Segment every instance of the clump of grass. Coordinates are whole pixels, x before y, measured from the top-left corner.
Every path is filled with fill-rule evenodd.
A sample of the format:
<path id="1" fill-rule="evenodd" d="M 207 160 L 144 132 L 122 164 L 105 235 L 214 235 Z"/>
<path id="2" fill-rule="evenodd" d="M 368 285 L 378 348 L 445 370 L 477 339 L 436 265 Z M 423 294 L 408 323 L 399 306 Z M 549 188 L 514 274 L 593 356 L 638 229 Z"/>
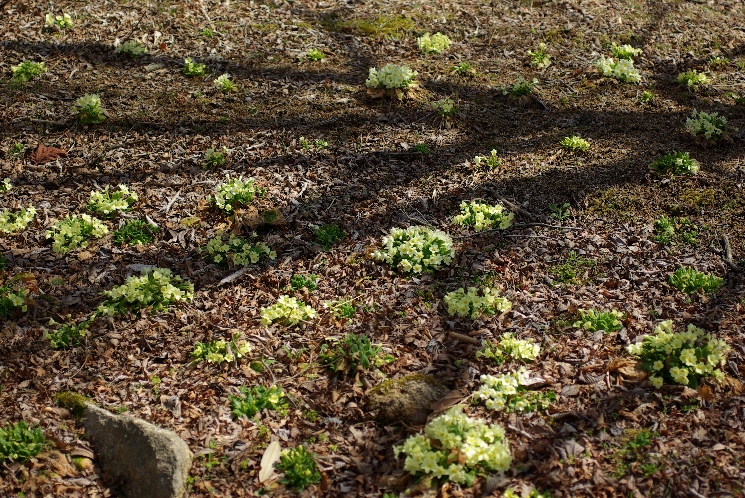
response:
<path id="1" fill-rule="evenodd" d="M 291 290 L 297 291 L 303 288 L 306 288 L 310 291 L 315 291 L 317 288 L 317 284 L 319 277 L 318 275 L 308 274 L 309 275 L 296 274 L 291 277 L 290 284 Z"/>
<path id="2" fill-rule="evenodd" d="M 80 344 L 83 338 L 87 335 L 89 326 L 93 323 L 95 316 L 76 324 L 71 318 L 71 315 L 67 315 L 67 322 L 60 323 L 50 319 L 49 326 L 57 326 L 56 331 L 45 330 L 44 335 L 50 342 L 53 349 L 63 349 Z"/>
<path id="3" fill-rule="evenodd" d="M 589 150 L 590 146 L 588 141 L 580 137 L 575 135 L 576 136 L 566 137 L 560 141 L 560 146 L 566 150 L 573 151 L 581 151 L 583 152 Z"/>
<path id="4" fill-rule="evenodd" d="M 41 428 L 39 427 L 30 428 L 24 421 L 20 421 L 14 424 L 8 423 L 5 428 L 0 427 L 0 461 L 6 461 L 22 463 L 37 455 L 43 450 L 47 443 Z"/>
<path id="5" fill-rule="evenodd" d="M 47 68 L 45 67 L 43 62 L 38 63 L 29 61 L 25 61 L 20 64 L 11 67 L 12 75 L 12 82 L 18 84 L 23 84 L 40 75 L 47 71 Z"/>
<path id="6" fill-rule="evenodd" d="M 393 360 L 393 357 L 384 354 L 381 347 L 372 345 L 370 340 L 367 336 L 350 333 L 341 340 L 322 345 L 318 362 L 337 374 L 343 376 L 353 376 L 356 371 L 366 371 L 375 366 L 380 366 Z"/>
<path id="7" fill-rule="evenodd" d="M 729 58 L 717 55 L 713 57 L 709 60 L 709 64 L 711 68 L 717 70 L 729 66 L 730 62 Z"/>
<path id="8" fill-rule="evenodd" d="M 667 154 L 651 163 L 650 162 L 649 169 L 663 175 L 667 174 L 678 175 L 687 175 L 696 173 L 701 169 L 697 160 L 691 158 L 688 152 L 673 152 Z"/>
<path id="9" fill-rule="evenodd" d="M 337 224 L 325 224 L 314 230 L 315 241 L 318 245 L 322 246 L 325 251 L 327 251 L 338 241 L 344 238 L 345 234 L 339 227 Z"/>
<path id="10" fill-rule="evenodd" d="M 319 49 L 315 48 L 311 49 L 310 49 L 306 55 L 306 59 L 313 61 L 319 61 L 324 60 L 325 56 L 324 52 Z"/>
<path id="11" fill-rule="evenodd" d="M 428 155 L 430 152 L 430 150 L 426 143 L 419 143 L 415 145 L 414 145 L 412 149 L 415 152 L 421 153 L 423 155 Z"/>
<path id="12" fill-rule="evenodd" d="M 553 276 L 556 281 L 563 284 L 581 284 L 587 281 L 589 275 L 596 265 L 595 261 L 576 254 L 575 252 L 570 251 L 566 259 L 563 263 L 552 266 L 548 269 L 549 274 Z"/>
<path id="13" fill-rule="evenodd" d="M 192 58 L 184 58 L 184 64 L 182 68 L 182 73 L 189 77 L 203 76 L 205 73 L 205 64 L 198 63 L 194 62 Z"/>
<path id="14" fill-rule="evenodd" d="M 698 241 L 698 232 L 694 224 L 686 218 L 670 218 L 663 216 L 654 222 L 654 230 L 655 234 L 653 240 L 662 245 L 669 245 L 674 243 L 683 242 L 688 244 L 695 245 Z"/>
<path id="15" fill-rule="evenodd" d="M 550 65 L 550 55 L 546 51 L 547 45 L 542 42 L 539 45 L 537 50 L 535 51 L 528 50 L 527 53 L 530 58 L 530 62 L 531 66 L 536 67 L 540 69 L 544 69 Z"/>
<path id="16" fill-rule="evenodd" d="M 724 280 L 714 275 L 700 272 L 691 267 L 679 267 L 669 278 L 669 283 L 680 291 L 690 295 L 700 290 L 706 293 L 712 293 L 719 289 L 723 285 Z"/>
<path id="17" fill-rule="evenodd" d="M 282 451 L 279 462 L 275 464 L 276 468 L 284 473 L 284 477 L 280 479 L 280 482 L 290 488 L 297 491 L 302 491 L 312 484 L 317 483 L 321 481 L 321 475 L 312 454 L 302 445 L 294 448 Z"/>
<path id="18" fill-rule="evenodd" d="M 237 396 L 229 396 L 230 407 L 233 414 L 237 419 L 243 416 L 251 418 L 263 409 L 274 410 L 283 410 L 287 405 L 284 393 L 280 387 L 274 386 L 267 388 L 263 386 L 254 386 L 249 389 L 239 385 L 241 395 Z"/>
<path id="19" fill-rule="evenodd" d="M 703 73 L 699 73 L 694 69 L 692 69 L 679 74 L 677 78 L 678 83 L 685 86 L 690 89 L 693 89 L 699 86 L 707 84 L 709 82 L 709 78 Z"/>
<path id="20" fill-rule="evenodd" d="M 129 245 L 142 245 L 152 243 L 154 239 L 155 234 L 159 229 L 158 227 L 140 219 L 135 219 L 127 222 L 114 233 L 113 240 L 116 245 L 128 244 Z"/>

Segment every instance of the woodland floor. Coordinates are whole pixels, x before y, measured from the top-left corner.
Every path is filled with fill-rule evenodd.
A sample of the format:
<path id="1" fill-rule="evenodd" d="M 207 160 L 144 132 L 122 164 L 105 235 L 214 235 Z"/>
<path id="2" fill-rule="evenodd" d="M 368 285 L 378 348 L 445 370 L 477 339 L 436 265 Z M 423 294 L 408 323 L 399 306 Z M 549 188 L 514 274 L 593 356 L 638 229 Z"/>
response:
<path id="1" fill-rule="evenodd" d="M 379 381 L 411 373 L 432 374 L 465 395 L 477 388 L 479 375 L 515 369 L 473 356 L 480 346 L 453 338 L 452 331 L 482 342 L 507 332 L 541 343 L 541 357 L 529 367 L 558 397 L 547 412 L 524 416 L 491 412 L 476 404 L 470 411 L 505 426 L 516 461 L 491 494 L 534 487 L 558 497 L 641 496 L 742 496 L 745 479 L 745 396 L 715 386 L 713 401 L 702 400 L 672 386 L 657 390 L 614 369 L 626 345 L 664 319 L 697 324 L 733 345 L 726 373 L 734 378 L 745 375 L 744 273 L 725 265 L 721 238 L 728 235 L 736 265 L 745 258 L 745 133 L 745 108 L 734 100 L 745 95 L 745 11 L 742 2 L 645 1 L 463 2 L 269 2 L 13 1 L 0 2 L 0 147 L 0 178 L 9 177 L 16 188 L 0 196 L 0 207 L 37 206 L 38 220 L 18 237 L 0 237 L 7 264 L 0 280 L 31 272 L 37 287 L 32 307 L 0 325 L 0 424 L 21 420 L 40 425 L 56 449 L 24 466 L 5 464 L 0 469 L 0 496 L 117 496 L 95 467 L 79 473 L 68 461 L 89 451 L 81 426 L 54 405 L 57 392 L 73 389 L 100 404 L 175 430 L 198 456 L 190 472 L 190 496 L 256 496 L 260 456 L 273 435 L 286 446 L 302 443 L 314 452 L 327 479 L 304 496 L 380 496 L 412 487 L 414 495 L 438 492 L 408 482 L 391 449 L 422 428 L 381 424 L 366 407 L 366 392 Z M 219 281 L 235 271 L 208 264 L 198 250 L 228 220 L 201 202 L 227 172 L 253 177 L 289 221 L 285 227 L 262 227 L 258 237 L 279 253 L 276 261 L 256 265 L 228 284 Z M 96 321 L 85 344 L 57 352 L 43 336 L 49 317 L 87 317 L 102 300 L 101 292 L 122 283 L 140 265 L 164 266 L 195 283 L 195 300 L 164 313 L 131 315 Z M 129 217 L 148 217 L 162 227 L 154 243 L 143 247 L 115 246 L 110 237 L 65 256 L 54 253 L 44 234 L 53 221 L 71 212 L 83 212 L 91 190 L 124 182 L 141 196 Z M 366 256 L 391 228 L 425 224 L 447 230 L 456 240 L 457 258 L 446 271 L 420 278 L 405 277 Z M 350 380 L 334 378 L 314 361 L 325 338 L 366 333 L 396 360 Z M 296 272 L 321 275 L 318 291 L 296 294 L 319 311 L 319 319 L 297 330 L 259 326 L 259 309 L 276 301 Z M 445 292 L 476 283 L 494 285 L 514 303 L 511 312 L 473 322 L 449 317 L 441 302 Z M 478 198 L 521 205 L 515 228 L 478 235 L 450 224 L 462 200 Z M 252 359 L 268 364 L 260 374 L 246 363 L 223 369 L 189 360 L 195 342 L 227 337 L 236 331 L 253 343 Z M 233 420 L 227 402 L 239 385 L 280 385 L 292 399 L 287 415 L 264 411 L 258 420 Z M 420 87 L 403 101 L 368 97 L 364 84 L 369 67 L 402 62 L 419 72 Z M 601 78 L 592 64 L 614 41 L 642 48 L 640 86 Z M 693 109 L 720 112 L 737 128 L 732 142 L 704 150 L 686 132 L 683 124 Z M 668 275 L 684 263 L 727 279 L 716 294 L 687 296 L 667 284 Z M 670 150 L 687 150 L 703 165 L 698 176 L 663 178 L 649 173 L 648 163 Z M 591 308 L 621 310 L 626 316 L 621 332 L 592 334 L 570 327 L 577 310 Z M 696 225 L 698 241 L 664 246 L 653 241 L 653 223 L 661 216 L 685 216 Z M 109 119 L 95 127 L 76 124 L 71 109 L 75 98 L 98 92 Z M 23 87 L 10 86 L 10 67 L 26 59 L 45 62 L 50 71 Z M 417 49 L 416 35 L 444 31 L 455 43 L 444 55 L 422 56 Z M 336 222 L 347 235 L 327 252 L 314 242 L 314 226 Z M 707 71 L 713 83 L 694 93 L 674 82 L 678 73 L 690 68 Z M 557 281 L 556 270 L 572 252 L 590 261 L 570 284 Z M 533 98 L 524 103 L 501 93 L 520 76 L 539 81 Z M 350 322 L 339 323 L 322 303 L 353 296 L 358 310 Z M 36 166 L 27 157 L 39 142 L 66 150 L 69 157 Z M 76 27 L 56 34 L 43 31 L 45 12 L 71 12 Z M 115 40 L 143 40 L 150 52 L 136 60 L 113 52 Z M 553 62 L 545 71 L 532 68 L 525 52 L 546 41 Z M 205 149 L 227 147 L 230 161 L 217 171 L 202 169 Z M 458 116 L 445 123 L 429 105 L 444 96 L 458 101 Z M 557 142 L 575 133 L 591 141 L 590 151 L 579 154 L 562 151 Z M 472 159 L 495 148 L 503 162 L 497 170 L 475 171 Z M 192 79 L 180 73 L 185 56 L 207 63 L 209 77 Z M 232 94 L 216 92 L 211 79 L 227 71 L 238 86 Z M 481 480 L 472 488 L 449 487 L 442 496 L 481 496 Z M 570 203 L 568 219 L 551 219 L 550 204 Z M 628 449 L 640 430 L 652 438 L 642 452 Z M 326 52 L 323 62 L 304 61 L 302 56 L 313 47 Z M 177 395 L 183 408 L 177 418 L 162 402 Z M 708 61 L 714 55 L 728 56 L 730 64 L 713 70 Z M 328 148 L 302 147 L 299 138 L 328 141 Z M 459 77 L 451 68 L 468 61 L 475 73 Z M 656 95 L 648 104 L 637 99 L 646 88 Z M 392 16 L 394 28 L 380 27 L 381 15 Z M 411 152 L 421 142 L 430 149 L 428 155 Z M 290 493 L 275 482 L 269 494 Z M 26 147 L 17 157 L 10 152 L 16 142 Z M 107 221 L 113 232 L 121 219 Z"/>

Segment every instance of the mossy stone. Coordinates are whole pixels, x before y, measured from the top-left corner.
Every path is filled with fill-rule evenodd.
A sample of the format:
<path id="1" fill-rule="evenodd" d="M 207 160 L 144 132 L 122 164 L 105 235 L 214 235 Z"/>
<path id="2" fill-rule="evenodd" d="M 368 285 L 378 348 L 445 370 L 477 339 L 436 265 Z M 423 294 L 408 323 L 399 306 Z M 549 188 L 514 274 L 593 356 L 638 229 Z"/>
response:
<path id="1" fill-rule="evenodd" d="M 435 377 L 430 375 L 412 374 L 397 379 L 387 380 L 380 383 L 369 391 L 367 408 L 372 411 L 378 411 L 377 418 L 384 422 L 400 422 L 417 425 L 423 423 L 430 412 L 432 403 L 441 399 L 449 392 L 448 388 L 440 383 Z"/>

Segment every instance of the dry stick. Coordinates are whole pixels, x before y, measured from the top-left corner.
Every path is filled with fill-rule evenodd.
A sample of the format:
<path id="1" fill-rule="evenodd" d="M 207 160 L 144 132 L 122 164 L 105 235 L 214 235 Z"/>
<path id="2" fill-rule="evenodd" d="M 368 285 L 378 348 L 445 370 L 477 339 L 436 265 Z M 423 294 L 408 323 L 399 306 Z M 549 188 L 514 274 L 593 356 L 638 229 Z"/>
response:
<path id="1" fill-rule="evenodd" d="M 218 285 L 223 285 L 229 283 L 245 274 L 249 271 L 249 267 L 245 267 L 241 269 L 224 278 L 220 281 Z"/>
<path id="2" fill-rule="evenodd" d="M 537 226 L 544 227 L 560 229 L 571 230 L 581 230 L 584 228 L 580 227 L 568 226 L 552 225 L 544 223 L 525 223 L 523 224 L 515 224 L 511 226 L 514 228 L 524 228 Z"/>
<path id="3" fill-rule="evenodd" d="M 726 234 L 722 234 L 722 240 L 725 254 L 724 255 L 724 260 L 728 267 L 735 272 L 739 272 L 743 270 L 739 266 L 733 262 L 732 257 L 732 253 L 730 243 Z"/>
<path id="4" fill-rule="evenodd" d="M 476 345 L 480 345 L 480 341 L 479 340 L 466 335 L 451 331 L 449 331 L 448 334 L 451 338 L 464 342 Z"/>

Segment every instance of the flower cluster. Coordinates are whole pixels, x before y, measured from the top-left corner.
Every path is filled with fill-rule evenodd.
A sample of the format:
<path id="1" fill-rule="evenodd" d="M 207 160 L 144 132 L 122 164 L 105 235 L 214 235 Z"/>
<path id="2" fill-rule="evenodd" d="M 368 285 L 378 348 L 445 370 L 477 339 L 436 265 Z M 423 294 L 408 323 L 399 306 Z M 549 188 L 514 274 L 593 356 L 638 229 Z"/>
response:
<path id="1" fill-rule="evenodd" d="M 474 400 L 484 400 L 487 409 L 498 411 L 531 412 L 537 410 L 544 410 L 548 408 L 551 401 L 555 401 L 555 394 L 551 391 L 544 393 L 527 390 L 522 386 L 527 379 L 525 371 L 522 367 L 518 371 L 497 376 L 483 375 L 480 378 L 482 385 L 474 394 Z"/>
<path id="2" fill-rule="evenodd" d="M 277 386 L 266 387 L 259 385 L 249 389 L 242 386 L 238 388 L 243 396 L 229 396 L 230 405 L 233 415 L 237 418 L 244 416 L 250 418 L 263 409 L 272 410 L 281 410 L 286 407 L 287 403 L 285 399 L 285 395 L 281 388 Z"/>
<path id="3" fill-rule="evenodd" d="M 126 279 L 125 283 L 102 293 L 108 298 L 105 303 L 101 304 L 97 310 L 98 314 L 111 316 L 124 313 L 130 310 L 135 311 L 149 306 L 156 311 L 167 309 L 170 305 L 180 301 L 193 300 L 194 292 L 194 287 L 191 282 L 182 280 L 178 275 L 173 275 L 169 269 L 157 268 L 148 270 L 144 270 L 142 276 L 131 276 Z"/>
<path id="4" fill-rule="evenodd" d="M 137 57 L 147 52 L 147 47 L 138 40 L 128 40 L 116 47 L 115 52 L 118 53 L 123 53 L 128 55 L 131 57 Z"/>
<path id="5" fill-rule="evenodd" d="M 209 363 L 219 365 L 225 362 L 232 362 L 245 356 L 251 351 L 250 344 L 245 340 L 236 340 L 237 336 L 229 340 L 220 339 L 215 341 L 201 342 L 196 342 L 194 349 L 191 353 L 192 358 L 195 363 L 205 360 Z"/>
<path id="6" fill-rule="evenodd" d="M 688 152 L 675 152 L 667 154 L 653 162 L 649 165 L 649 169 L 653 170 L 660 174 L 665 174 L 669 173 L 674 175 L 689 174 L 695 174 L 700 170 L 700 166 L 697 160 L 691 158 Z"/>
<path id="7" fill-rule="evenodd" d="M 550 65 L 550 55 L 546 51 L 547 46 L 545 43 L 541 42 L 535 52 L 528 50 L 527 53 L 531 60 L 531 65 L 540 69 L 544 69 Z"/>
<path id="8" fill-rule="evenodd" d="M 272 250 L 265 244 L 260 242 L 255 244 L 250 243 L 249 241 L 238 236 L 232 235 L 225 241 L 223 234 L 219 233 L 200 249 L 208 259 L 217 264 L 222 265 L 227 265 L 231 263 L 237 266 L 245 266 L 259 262 L 263 257 L 267 257 L 271 260 L 276 259 L 276 252 Z"/>
<path id="9" fill-rule="evenodd" d="M 104 190 L 95 191 L 91 191 L 87 208 L 91 211 L 98 213 L 104 216 L 110 215 L 116 211 L 126 211 L 138 200 L 138 196 L 135 192 L 131 192 L 127 186 L 119 184 L 117 192 L 109 193 L 109 188 L 107 185 Z"/>
<path id="10" fill-rule="evenodd" d="M 184 58 L 184 64 L 182 68 L 182 73 L 187 76 L 193 77 L 194 76 L 201 76 L 205 74 L 205 64 L 195 63 L 192 58 Z"/>
<path id="11" fill-rule="evenodd" d="M 507 229 L 512 225 L 514 217 L 514 213 L 506 212 L 502 205 L 491 205 L 474 201 L 470 203 L 463 201 L 460 206 L 461 214 L 457 215 L 453 218 L 453 223 L 465 226 L 473 226 L 476 231 L 494 228 Z"/>
<path id="12" fill-rule="evenodd" d="M 497 311 L 502 312 L 510 310 L 513 304 L 507 299 L 498 295 L 496 290 L 486 287 L 481 290 L 483 295 L 479 295 L 477 287 L 469 287 L 466 293 L 462 287 L 445 295 L 443 300 L 447 307 L 448 314 L 475 319 L 479 318 L 482 314 L 489 315 L 494 315 Z"/>
<path id="13" fill-rule="evenodd" d="M 212 199 L 217 208 L 227 213 L 231 212 L 239 205 L 245 205 L 249 204 L 257 193 L 257 189 L 254 184 L 254 180 L 250 178 L 245 180 L 241 177 L 231 179 L 229 175 L 226 175 L 225 182 L 217 186 L 215 195 Z"/>
<path id="14" fill-rule="evenodd" d="M 451 40 L 445 35 L 439 32 L 431 36 L 427 33 L 417 39 L 417 44 L 419 48 L 423 53 L 427 54 L 429 53 L 438 54 L 448 49 L 451 44 Z"/>
<path id="15" fill-rule="evenodd" d="M 406 89 L 412 84 L 417 73 L 406 66 L 399 66 L 392 64 L 388 64 L 378 70 L 375 68 L 370 68 L 368 78 L 366 81 L 366 87 L 373 89 Z"/>
<path id="16" fill-rule="evenodd" d="M 611 51 L 613 56 L 619 59 L 626 60 L 631 60 L 642 53 L 642 49 L 635 48 L 630 45 L 626 44 L 618 46 L 614 41 L 611 47 Z"/>
<path id="17" fill-rule="evenodd" d="M 669 283 L 682 292 L 688 294 L 692 294 L 700 290 L 706 293 L 710 293 L 719 289 L 724 283 L 723 279 L 714 275 L 699 272 L 691 267 L 679 267 L 669 278 Z"/>
<path id="18" fill-rule="evenodd" d="M 411 435 L 402 446 L 394 447 L 396 459 L 402 452 L 406 455 L 404 469 L 414 475 L 424 475 L 428 474 L 437 479 L 444 478 L 450 481 L 471 486 L 477 474 L 497 472 L 503 473 L 509 469 L 512 459 L 504 429 L 496 424 L 488 424 L 481 419 L 469 417 L 462 412 L 462 406 L 455 406 L 442 415 L 435 418 L 427 424 L 423 434 Z"/>
<path id="19" fill-rule="evenodd" d="M 620 59 L 616 61 L 612 58 L 607 58 L 601 55 L 601 57 L 595 64 L 602 75 L 608 77 L 612 77 L 622 82 L 638 83 L 641 78 L 639 71 L 634 67 L 632 59 Z"/>
<path id="20" fill-rule="evenodd" d="M 230 74 L 226 73 L 216 78 L 213 82 L 215 87 L 224 93 L 225 93 L 235 90 L 235 85 L 230 78 Z"/>
<path id="21" fill-rule="evenodd" d="M 106 120 L 105 115 L 101 106 L 101 100 L 99 96 L 94 94 L 86 94 L 75 101 L 75 111 L 78 116 L 79 121 L 84 124 L 96 124 Z"/>
<path id="22" fill-rule="evenodd" d="M 325 54 L 322 50 L 315 48 L 308 50 L 306 57 L 307 59 L 313 61 L 320 61 L 325 58 Z"/>
<path id="23" fill-rule="evenodd" d="M 725 365 L 730 348 L 725 341 L 713 338 L 703 330 L 692 324 L 688 324 L 686 332 L 673 332 L 672 320 L 665 320 L 655 327 L 653 335 L 644 337 L 641 342 L 637 342 L 626 347 L 627 352 L 641 359 L 643 369 L 652 373 L 649 380 L 656 388 L 660 388 L 665 381 L 696 388 L 702 379 L 712 376 L 719 380 L 724 379 L 724 373 L 716 367 Z"/>
<path id="24" fill-rule="evenodd" d="M 46 231 L 46 239 L 52 238 L 53 242 L 52 248 L 56 253 L 64 254 L 73 249 L 80 247 L 84 248 L 87 247 L 87 240 L 91 238 L 100 238 L 108 233 L 108 227 L 101 221 L 86 214 L 78 215 L 68 216 L 63 220 L 58 221 L 51 229 Z"/>
<path id="25" fill-rule="evenodd" d="M 20 232 L 25 229 L 28 224 L 35 219 L 36 210 L 32 204 L 27 208 L 22 208 L 16 212 L 11 211 L 7 209 L 0 211 L 0 233 L 11 234 L 15 234 Z"/>
<path id="26" fill-rule="evenodd" d="M 566 137 L 560 141 L 560 146 L 566 150 L 575 151 L 585 151 L 589 150 L 590 146 L 588 141 L 580 137 L 575 135 L 576 136 Z"/>
<path id="27" fill-rule="evenodd" d="M 8 192 L 9 191 L 13 188 L 9 178 L 5 178 L 0 185 L 0 193 Z"/>
<path id="28" fill-rule="evenodd" d="M 452 239 L 445 232 L 421 226 L 414 226 L 406 229 L 392 228 L 390 234 L 382 239 L 382 249 L 376 251 L 371 255 L 374 259 L 387 262 L 392 266 L 406 272 L 420 273 L 425 272 L 433 272 L 443 265 L 449 265 L 455 255 Z"/>
<path id="29" fill-rule="evenodd" d="M 453 115 L 457 113 L 458 109 L 454 101 L 450 98 L 446 98 L 438 100 L 432 103 L 432 108 L 437 111 L 439 115 L 443 117 L 447 117 Z"/>
<path id="30" fill-rule="evenodd" d="M 727 120 L 724 116 L 719 116 L 717 112 L 708 113 L 694 109 L 691 116 L 686 119 L 686 128 L 692 136 L 697 137 L 702 134 L 706 139 L 715 142 L 719 140 L 724 132 L 727 124 Z"/>
<path id="31" fill-rule="evenodd" d="M 496 149 L 492 149 L 489 156 L 474 156 L 474 164 L 476 169 L 480 169 L 483 165 L 490 169 L 496 168 L 501 164 L 501 160 L 498 158 Z"/>
<path id="32" fill-rule="evenodd" d="M 516 338 L 510 333 L 504 333 L 499 342 L 500 343 L 486 343 L 484 349 L 480 350 L 476 352 L 476 357 L 483 357 L 493 359 L 497 364 L 501 364 L 507 359 L 533 361 L 537 358 L 540 352 L 540 345 L 528 340 L 520 340 Z"/>
<path id="33" fill-rule="evenodd" d="M 294 297 L 290 297 L 286 295 L 281 295 L 275 304 L 261 309 L 260 313 L 262 326 L 267 326 L 275 322 L 285 326 L 293 326 L 305 321 L 316 318 L 318 314 L 313 308 Z"/>
<path id="34" fill-rule="evenodd" d="M 43 62 L 37 63 L 29 61 L 25 61 L 20 64 L 15 66 L 11 66 L 12 76 L 12 81 L 19 83 L 24 83 L 47 71 L 47 68 L 45 67 Z"/>
<path id="35" fill-rule="evenodd" d="M 709 78 L 703 73 L 699 73 L 694 69 L 692 69 L 679 74 L 677 78 L 677 82 L 682 85 L 686 86 L 690 89 L 694 88 L 699 85 L 704 85 L 709 82 Z"/>
<path id="36" fill-rule="evenodd" d="M 45 16 L 45 26 L 49 28 L 50 27 L 57 27 L 63 29 L 68 28 L 73 26 L 73 21 L 70 15 L 64 12 L 63 15 L 54 15 L 48 12 Z"/>
<path id="37" fill-rule="evenodd" d="M 624 313 L 614 310 L 607 312 L 603 312 L 593 309 L 588 310 L 579 310 L 579 319 L 573 323 L 573 327 L 579 328 L 593 332 L 600 330 L 607 332 L 612 332 L 621 329 L 623 326 L 620 320 L 624 317 Z"/>

